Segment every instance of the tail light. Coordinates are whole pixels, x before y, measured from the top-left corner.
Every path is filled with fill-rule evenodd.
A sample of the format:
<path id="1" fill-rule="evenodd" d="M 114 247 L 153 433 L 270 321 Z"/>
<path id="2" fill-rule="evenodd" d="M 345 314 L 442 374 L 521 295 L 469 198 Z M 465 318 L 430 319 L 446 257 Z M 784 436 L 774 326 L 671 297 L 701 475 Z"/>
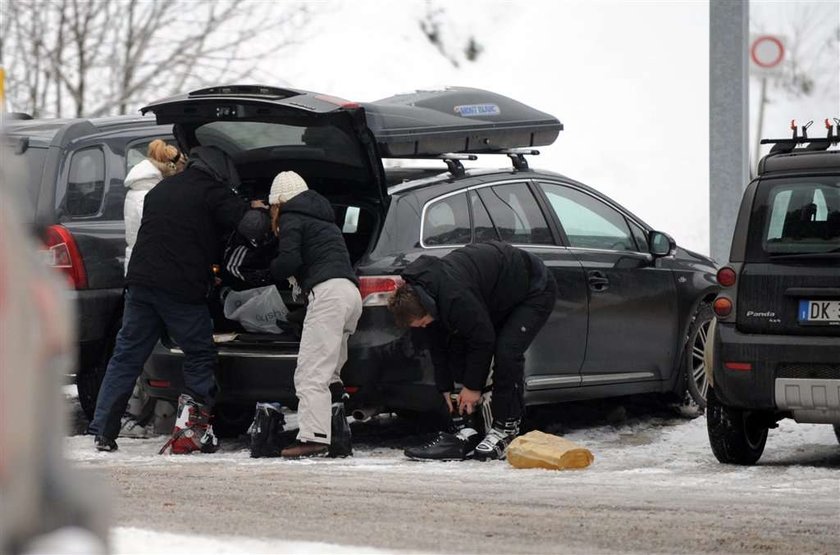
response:
<path id="1" fill-rule="evenodd" d="M 373 306 L 386 306 L 391 293 L 397 289 L 403 282 L 402 278 L 395 276 L 362 276 L 360 279 L 360 290 L 364 307 Z"/>
<path id="2" fill-rule="evenodd" d="M 736 281 L 737 277 L 736 273 L 732 268 L 728 267 L 722 267 L 717 273 L 716 277 L 719 284 L 724 287 L 730 287 L 734 285 Z"/>
<path id="3" fill-rule="evenodd" d="M 716 315 L 720 317 L 726 317 L 730 315 L 732 311 L 733 306 L 731 300 L 725 297 L 718 297 L 713 304 L 713 309 Z"/>
<path id="4" fill-rule="evenodd" d="M 49 226 L 44 235 L 45 250 L 43 251 L 45 260 L 48 265 L 64 273 L 70 286 L 76 289 L 83 289 L 87 287 L 87 278 L 86 273 L 79 249 L 70 231 L 60 225 Z"/>

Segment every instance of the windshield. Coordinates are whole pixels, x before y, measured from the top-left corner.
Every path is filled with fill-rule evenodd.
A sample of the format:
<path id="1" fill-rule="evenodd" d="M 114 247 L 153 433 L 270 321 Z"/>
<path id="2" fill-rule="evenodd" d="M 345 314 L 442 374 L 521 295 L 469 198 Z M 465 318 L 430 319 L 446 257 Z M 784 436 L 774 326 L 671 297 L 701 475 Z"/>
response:
<path id="1" fill-rule="evenodd" d="M 806 178 L 775 182 L 770 186 L 759 187 L 751 222 L 751 250 L 754 254 L 769 257 L 777 256 L 826 253 L 840 249 L 840 177 Z"/>

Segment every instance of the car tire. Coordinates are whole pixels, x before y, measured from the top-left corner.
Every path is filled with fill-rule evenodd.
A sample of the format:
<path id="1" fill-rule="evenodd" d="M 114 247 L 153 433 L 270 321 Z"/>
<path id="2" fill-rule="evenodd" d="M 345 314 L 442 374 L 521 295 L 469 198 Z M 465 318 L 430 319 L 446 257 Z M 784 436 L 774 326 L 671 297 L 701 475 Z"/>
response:
<path id="1" fill-rule="evenodd" d="M 702 303 L 696 312 L 689 328 L 686 344 L 683 351 L 682 367 L 684 374 L 687 392 L 691 402 L 695 403 L 701 410 L 706 408 L 706 398 L 709 385 L 706 373 L 705 352 L 707 341 L 711 339 L 709 335 L 710 325 L 714 318 L 712 307 L 708 304 Z"/>
<path id="2" fill-rule="evenodd" d="M 719 462 L 728 464 L 751 465 L 757 462 L 762 454 L 766 443 L 768 432 L 768 425 L 763 413 L 728 407 L 722 404 L 715 393 L 714 388 L 708 388 L 706 415 L 708 436 L 713 453 Z"/>
<path id="3" fill-rule="evenodd" d="M 840 424 L 836 425 L 834 425 L 834 432 L 836 437 L 838 441 L 839 444 L 840 442 Z"/>

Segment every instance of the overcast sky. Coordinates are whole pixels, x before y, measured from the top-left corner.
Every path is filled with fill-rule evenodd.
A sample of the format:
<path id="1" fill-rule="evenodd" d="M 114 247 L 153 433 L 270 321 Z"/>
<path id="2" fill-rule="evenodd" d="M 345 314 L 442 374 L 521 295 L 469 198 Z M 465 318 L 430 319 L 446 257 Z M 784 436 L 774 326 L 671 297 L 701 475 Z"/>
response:
<path id="1" fill-rule="evenodd" d="M 556 142 L 531 165 L 563 173 L 602 190 L 655 227 L 671 233 L 683 245 L 708 254 L 708 97 L 709 7 L 706 1 L 652 2 L 562 2 L 554 0 L 502 1 L 498 0 L 420 1 L 338 0 L 319 2 L 302 43 L 261 67 L 267 78 L 285 81 L 296 87 L 327 92 L 355 100 L 367 101 L 417 89 L 456 85 L 486 88 L 515 98 L 558 117 L 567 127 Z M 834 81 L 810 97 L 796 99 L 770 86 L 764 136 L 786 133 L 789 119 L 817 119 L 840 114 L 839 53 L 833 52 L 828 67 Z M 809 27 L 809 34 L 824 40 L 840 17 L 839 2 L 752 3 L 753 29 L 792 36 L 791 26 L 801 19 L 818 21 Z M 417 19 L 440 7 L 440 33 L 445 57 L 422 34 Z M 471 36 L 483 49 L 476 62 L 465 61 L 462 50 Z M 486 163 L 503 166 L 507 160 L 492 160 Z"/>

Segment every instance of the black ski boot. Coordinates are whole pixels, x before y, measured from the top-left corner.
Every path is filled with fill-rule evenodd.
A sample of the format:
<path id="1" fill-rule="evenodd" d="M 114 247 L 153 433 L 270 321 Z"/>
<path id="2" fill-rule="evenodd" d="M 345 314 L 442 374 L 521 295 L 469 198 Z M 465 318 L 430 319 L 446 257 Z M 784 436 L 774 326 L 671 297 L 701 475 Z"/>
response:
<path id="1" fill-rule="evenodd" d="M 471 415 L 452 414 L 447 431 L 438 433 L 430 442 L 424 445 L 405 449 L 404 454 L 409 458 L 421 460 L 463 460 L 468 459 L 483 435 L 485 428 L 483 421 L 483 409 L 479 405 Z"/>
<path id="2" fill-rule="evenodd" d="M 285 424 L 285 420 L 280 403 L 256 403 L 255 417 L 248 431 L 250 438 L 250 454 L 252 458 L 273 457 L 279 457 L 280 453 L 287 443 L 282 436 Z"/>
<path id="3" fill-rule="evenodd" d="M 404 454 L 410 458 L 420 460 L 466 460 L 473 451 L 481 437 L 473 428 L 465 428 L 457 433 L 439 432 L 431 441 L 424 445 L 405 449 Z"/>
<path id="4" fill-rule="evenodd" d="M 331 441 L 327 456 L 333 458 L 340 458 L 352 456 L 352 433 L 346 416 L 345 401 L 350 397 L 344 390 L 342 382 L 334 382 L 330 387 L 332 400 L 331 411 Z"/>
<path id="5" fill-rule="evenodd" d="M 511 419 L 504 421 L 494 421 L 493 426 L 484 438 L 476 447 L 474 453 L 474 458 L 481 460 L 504 459 L 509 445 L 518 434 L 520 421 L 519 419 Z"/>

